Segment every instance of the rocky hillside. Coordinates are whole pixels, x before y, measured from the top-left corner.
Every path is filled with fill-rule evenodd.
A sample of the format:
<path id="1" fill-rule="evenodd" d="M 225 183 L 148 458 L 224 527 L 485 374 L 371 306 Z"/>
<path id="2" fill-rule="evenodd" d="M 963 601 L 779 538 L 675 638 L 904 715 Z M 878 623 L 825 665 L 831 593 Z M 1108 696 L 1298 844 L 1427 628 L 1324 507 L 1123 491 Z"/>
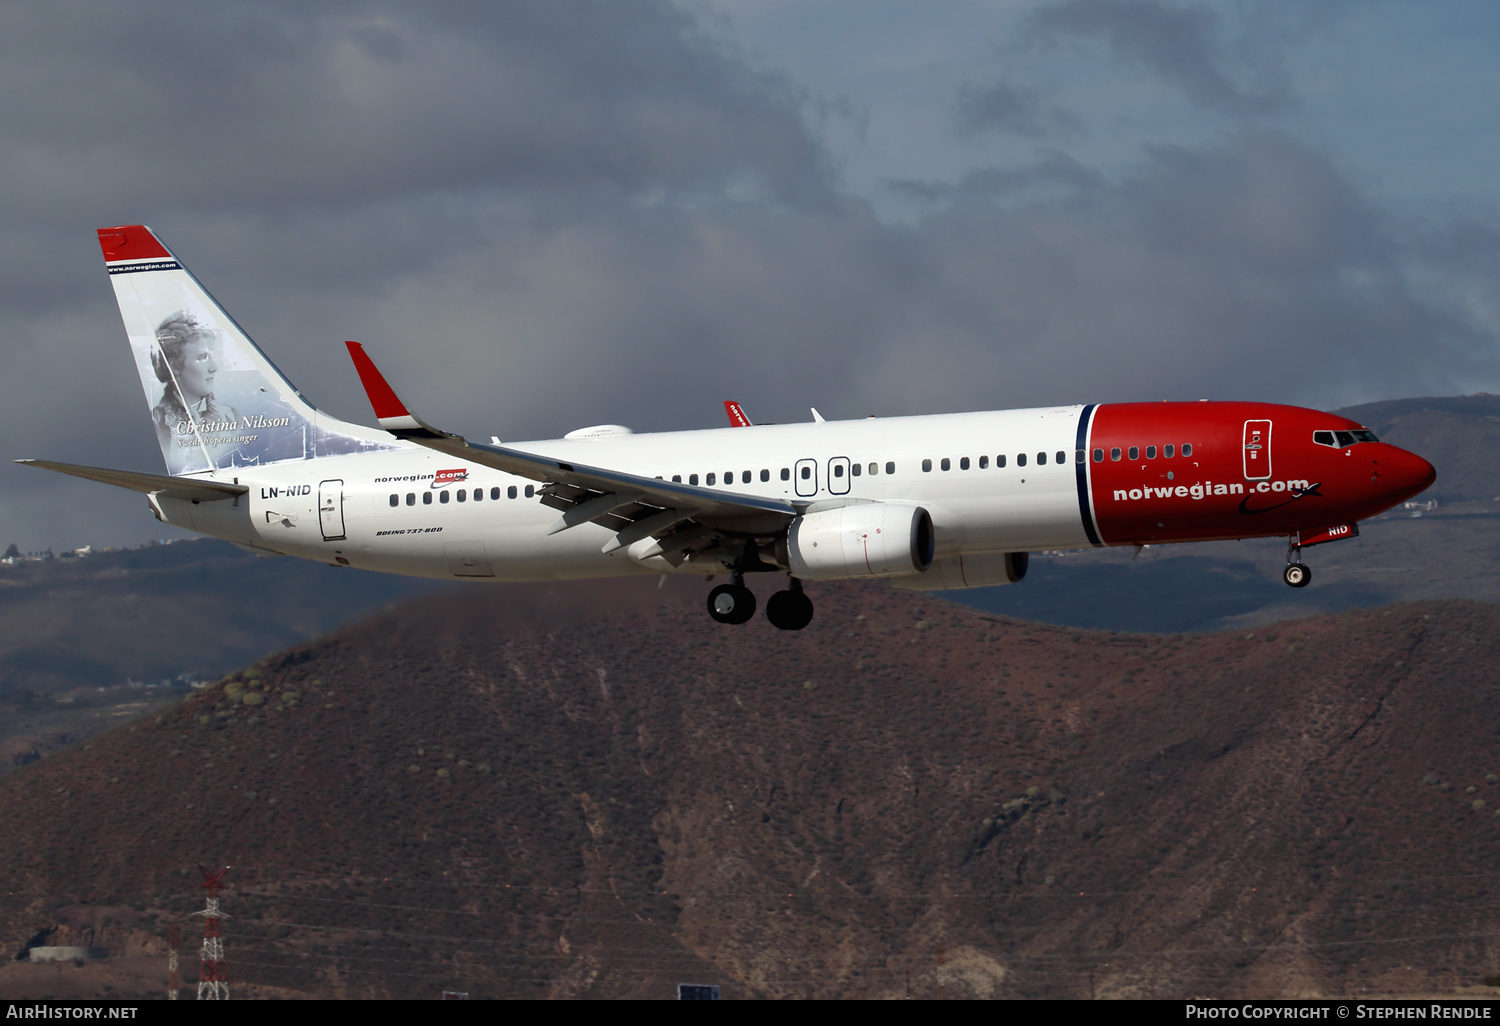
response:
<path id="1" fill-rule="evenodd" d="M 1004 619 L 880 587 L 818 586 L 819 618 L 801 635 L 709 623 L 697 582 L 626 582 L 489 589 L 420 600 L 257 663 L 206 693 L 0 778 L 0 858 L 9 873 L 0 926 L 17 955 L 29 944 L 87 942 L 118 952 L 108 963 L 0 969 L 0 990 L 12 996 L 161 993 L 168 921 L 185 922 L 185 976 L 193 978 L 197 864 L 231 866 L 225 937 L 237 996 L 430 996 L 451 987 L 477 996 L 668 996 L 677 981 L 720 983 L 726 996 L 1215 996 L 1451 992 L 1497 972 L 1493 855 L 1500 838 L 1500 608 L 1441 601 L 1323 617 L 1250 632 L 1187 637 L 1109 634 Z"/>

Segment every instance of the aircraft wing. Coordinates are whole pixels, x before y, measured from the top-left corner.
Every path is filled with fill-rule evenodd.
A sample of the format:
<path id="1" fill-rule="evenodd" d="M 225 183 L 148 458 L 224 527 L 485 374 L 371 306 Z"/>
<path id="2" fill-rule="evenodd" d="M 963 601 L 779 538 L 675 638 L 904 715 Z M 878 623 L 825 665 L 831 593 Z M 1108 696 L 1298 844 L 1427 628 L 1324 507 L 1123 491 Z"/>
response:
<path id="1" fill-rule="evenodd" d="M 178 477 L 103 468 L 98 468 L 36 459 L 22 459 L 15 462 L 63 473 L 144 493 L 157 493 L 168 497 L 194 501 L 213 501 L 233 498 L 248 493 L 248 486 L 213 480 Z"/>
<path id="2" fill-rule="evenodd" d="M 698 526 L 748 535 L 777 532 L 802 509 L 783 498 L 730 492 L 662 480 L 560 460 L 500 445 L 475 442 L 428 426 L 407 409 L 357 341 L 346 344 L 381 427 L 401 438 L 469 462 L 543 483 L 540 501 L 564 513 L 550 533 L 555 533 L 590 521 L 616 530 L 616 536 L 603 547 L 607 553 L 648 537 L 667 539 L 657 551 L 670 551 L 673 540 L 701 542 L 703 533 Z"/>

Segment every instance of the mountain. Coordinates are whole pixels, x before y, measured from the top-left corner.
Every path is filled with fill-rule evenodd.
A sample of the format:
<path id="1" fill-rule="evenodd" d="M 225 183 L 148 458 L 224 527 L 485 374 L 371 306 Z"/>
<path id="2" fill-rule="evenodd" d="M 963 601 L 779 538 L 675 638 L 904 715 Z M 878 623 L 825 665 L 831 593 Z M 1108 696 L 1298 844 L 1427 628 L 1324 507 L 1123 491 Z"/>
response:
<path id="1" fill-rule="evenodd" d="M 115 687 L 130 679 L 153 683 L 183 675 L 212 678 L 272 651 L 322 632 L 379 605 L 432 590 L 441 583 L 327 566 L 289 558 L 258 559 L 222 541 L 203 539 L 142 548 L 94 553 L 86 557 L 24 562 L 0 567 L 0 692 L 48 692 L 79 687 Z"/>
<path id="2" fill-rule="evenodd" d="M 235 996 L 431 997 L 446 987 L 481 997 L 669 996 L 675 982 L 720 983 L 726 997 L 886 997 L 1284 996 L 1455 993 L 1496 972 L 1492 862 L 1500 834 L 1500 607 L 1467 601 L 1417 603 L 1203 636 L 1126 635 L 1020 622 L 877 586 L 821 586 L 818 619 L 801 634 L 709 623 L 697 582 L 624 581 L 492 588 L 424 598 L 265 659 L 179 704 L 0 778 L 0 840 L 8 876 L 0 923 L 19 957 L 30 944 L 88 943 L 116 952 L 109 962 L 0 968 L 0 991 L 12 996 L 161 993 L 168 920 L 182 922 L 189 955 L 202 897 L 195 866 L 231 865 L 224 934 Z"/>

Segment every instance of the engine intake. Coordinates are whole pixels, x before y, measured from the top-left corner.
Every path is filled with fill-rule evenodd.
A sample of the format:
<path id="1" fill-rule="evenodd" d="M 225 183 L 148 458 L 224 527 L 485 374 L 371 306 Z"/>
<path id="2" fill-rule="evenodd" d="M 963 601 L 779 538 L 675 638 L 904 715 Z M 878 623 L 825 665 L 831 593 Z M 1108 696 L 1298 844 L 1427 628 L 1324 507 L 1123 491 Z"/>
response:
<path id="1" fill-rule="evenodd" d="M 921 506 L 895 503 L 861 503 L 799 516 L 787 529 L 785 563 L 794 577 L 807 580 L 828 580 L 897 577 L 922 573 L 932 565 L 935 541 L 931 515 Z"/>

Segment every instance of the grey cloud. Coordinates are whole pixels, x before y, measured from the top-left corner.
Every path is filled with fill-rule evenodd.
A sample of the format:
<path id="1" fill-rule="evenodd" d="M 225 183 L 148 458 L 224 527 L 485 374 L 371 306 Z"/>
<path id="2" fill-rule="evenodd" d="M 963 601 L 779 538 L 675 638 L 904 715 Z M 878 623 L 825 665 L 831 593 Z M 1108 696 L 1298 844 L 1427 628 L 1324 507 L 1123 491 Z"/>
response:
<path id="1" fill-rule="evenodd" d="M 1074 114 L 1046 100 L 1038 91 L 1002 78 L 984 85 L 970 83 L 961 88 L 955 103 L 955 116 L 960 133 L 970 134 L 985 130 L 994 130 L 1036 139 L 1077 133 L 1082 125 Z"/>
<path id="2" fill-rule="evenodd" d="M 751 69 L 701 32 L 690 16 L 663 0 L 569 2 L 304 4 L 227 0 L 207 8 L 181 0 L 123 5 L 102 0 L 64 0 L 49 5 L 5 5 L 0 19 L 0 177 L 28 195 L 27 214 L 66 210 L 84 194 L 123 205 L 155 200 L 186 206 L 257 210 L 368 203 L 393 195 L 491 189 L 560 190 L 607 187 L 629 192 L 722 188 L 727 181 L 746 181 L 783 198 L 821 189 L 822 153 L 801 122 L 799 94 L 788 82 Z"/>
<path id="3" fill-rule="evenodd" d="M 950 183 L 913 180 L 899 180 L 886 183 L 887 187 L 909 198 L 929 203 L 944 203 L 1006 199 L 1039 191 L 1085 192 L 1103 187 L 1107 182 L 1102 174 L 1063 151 L 1051 150 L 1043 152 L 1039 159 L 1029 164 L 1006 167 L 982 167 L 966 172 L 957 183 Z"/>
<path id="4" fill-rule="evenodd" d="M 1232 115 L 1264 115 L 1286 112 L 1295 100 L 1280 59 L 1279 44 L 1283 41 L 1275 20 L 1262 12 L 1252 13 L 1246 32 L 1228 40 L 1222 17 L 1202 4 L 1182 6 L 1157 0 L 1066 0 L 1030 14 L 1022 27 L 1022 40 L 1033 43 L 1057 42 L 1066 38 L 1101 40 L 1119 61 L 1145 69 L 1177 88 L 1194 103 Z"/>
<path id="5" fill-rule="evenodd" d="M 1382 212 L 1317 152 L 1278 132 L 1243 132 L 1219 147 L 1151 150 L 1131 173 L 1113 181 L 1057 151 L 1023 165 L 979 169 L 953 183 L 904 183 L 928 204 L 911 223 L 890 223 L 832 185 L 793 88 L 745 68 L 674 9 L 658 4 L 323 7 L 299 20 L 300 7 L 242 4 L 159 7 L 139 3 L 131 26 L 107 7 L 57 9 L 98 15 L 78 36 L 33 24 L 32 47 L 58 46 L 51 72 L 13 34 L 52 7 L 0 10 L 0 76 L 14 75 L 13 56 L 61 92 L 30 113 L 12 90 L 0 105 L 0 200 L 10 217 L 0 232 L 0 395 L 12 454 L 156 470 L 161 462 L 91 229 L 123 220 L 149 220 L 310 398 L 335 415 L 371 420 L 340 340 L 360 338 L 422 414 L 456 430 L 519 441 L 613 420 L 645 431 L 719 424 L 721 398 L 740 398 L 758 420 L 805 420 L 809 404 L 839 417 L 1146 398 L 1255 397 L 1326 406 L 1423 391 L 1500 390 L 1492 294 L 1457 269 L 1497 266 L 1500 234 L 1474 227 L 1420 232 Z M 0 509 L 23 548 L 159 534 L 135 498 L 13 467 Z M 316 61 L 346 54 L 376 82 L 334 91 Z M 182 98 L 165 114 L 141 98 L 167 94 L 152 39 L 173 54 Z M 428 61 L 443 48 L 476 55 L 422 79 L 402 62 Z M 220 104 L 247 133 L 215 128 L 196 150 L 197 122 Z M 289 167 L 260 156 L 263 141 L 314 146 Z M 459 85 L 503 80 L 514 93 L 499 120 L 490 91 Z M 74 110 L 114 83 L 97 110 Z"/>

